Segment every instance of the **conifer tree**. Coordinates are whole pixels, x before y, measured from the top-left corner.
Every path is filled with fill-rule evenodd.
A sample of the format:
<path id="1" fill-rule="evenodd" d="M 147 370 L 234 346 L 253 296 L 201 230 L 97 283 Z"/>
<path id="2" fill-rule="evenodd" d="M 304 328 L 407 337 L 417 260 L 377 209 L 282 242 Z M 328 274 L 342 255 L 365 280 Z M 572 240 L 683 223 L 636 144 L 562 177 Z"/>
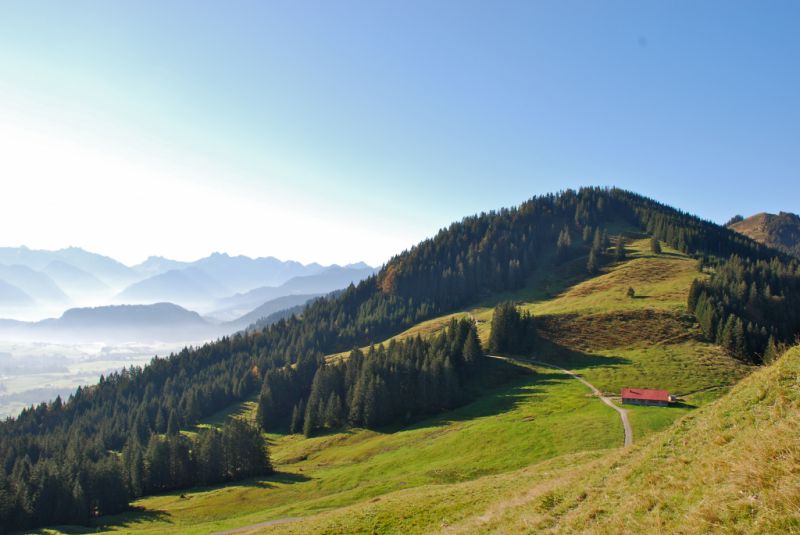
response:
<path id="1" fill-rule="evenodd" d="M 294 405 L 291 418 L 290 429 L 290 433 L 294 434 L 297 433 L 301 433 L 303 430 L 303 420 L 304 410 L 303 401 L 301 400 L 300 402 Z"/>
<path id="2" fill-rule="evenodd" d="M 589 274 L 594 274 L 598 273 L 599 269 L 599 264 L 595 248 L 592 248 L 590 251 L 587 263 L 587 270 Z"/>
<path id="3" fill-rule="evenodd" d="M 483 351 L 475 329 L 471 328 L 468 332 L 465 342 L 464 341 L 463 355 L 465 363 L 469 367 L 475 366 L 483 355 Z"/>
<path id="4" fill-rule="evenodd" d="M 662 249 L 660 243 L 658 239 L 654 237 L 652 237 L 650 241 L 651 251 L 653 253 L 657 255 L 661 254 L 662 253 Z"/>
<path id="5" fill-rule="evenodd" d="M 85 493 L 79 479 L 77 477 L 73 486 L 71 495 L 72 501 L 70 515 L 72 524 L 87 525 L 90 515 L 90 513 Z M 2 514 L 0 511 L 0 518 L 2 518 Z"/>
<path id="6" fill-rule="evenodd" d="M 167 428 L 167 436 L 177 436 L 180 430 L 178 421 L 177 414 L 173 409 L 170 413 Z"/>
<path id="7" fill-rule="evenodd" d="M 604 244 L 603 234 L 598 226 L 595 230 L 593 239 L 592 244 L 592 250 L 595 250 L 598 254 L 602 252 Z"/>
<path id="8" fill-rule="evenodd" d="M 626 254 L 624 238 L 620 235 L 617 240 L 615 248 L 615 261 L 621 261 L 626 258 Z"/>
<path id="9" fill-rule="evenodd" d="M 773 336 L 770 334 L 768 341 L 765 352 L 763 358 L 763 362 L 766 364 L 771 364 L 776 361 L 780 354 L 780 350 Z"/>
<path id="10" fill-rule="evenodd" d="M 568 256 L 569 252 L 572 242 L 569 228 L 565 225 L 559 234 L 557 242 L 557 254 L 558 258 L 563 260 Z"/>
<path id="11" fill-rule="evenodd" d="M 199 433 L 195 447 L 195 452 L 197 472 L 197 481 L 201 484 L 208 485 L 223 481 L 225 476 L 224 471 L 225 464 L 223 458 L 224 455 L 221 434 L 217 429 L 206 429 Z"/>

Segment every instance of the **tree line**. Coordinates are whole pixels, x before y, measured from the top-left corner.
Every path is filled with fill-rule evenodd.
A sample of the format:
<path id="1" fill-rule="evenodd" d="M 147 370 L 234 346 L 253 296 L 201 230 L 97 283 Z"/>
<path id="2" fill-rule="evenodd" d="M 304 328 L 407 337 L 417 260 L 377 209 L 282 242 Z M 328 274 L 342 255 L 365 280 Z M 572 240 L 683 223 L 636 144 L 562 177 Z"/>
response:
<path id="1" fill-rule="evenodd" d="M 300 372 L 290 369 L 269 373 L 259 399 L 258 420 L 265 430 L 277 430 L 289 426 L 290 432 L 301 432 L 308 436 L 321 431 L 350 426 L 373 428 L 389 424 L 405 423 L 426 415 L 453 408 L 469 400 L 483 367 L 479 359 L 483 354 L 474 322 L 468 319 L 453 319 L 441 333 L 427 340 L 419 336 L 370 347 L 366 355 L 359 349 L 352 350 L 343 362 L 326 363 L 318 367 L 308 388 L 298 387 Z"/>
<path id="2" fill-rule="evenodd" d="M 776 257 L 769 261 L 744 258 L 734 255 L 729 260 L 713 262 L 713 275 L 707 280 L 695 280 L 690 289 L 687 306 L 695 315 L 706 337 L 721 345 L 736 357 L 756 363 L 772 361 L 780 352 L 780 346 L 795 342 L 800 330 L 800 263 L 795 260 L 782 260 Z"/>
<path id="3" fill-rule="evenodd" d="M 219 430 L 212 428 L 201 430 L 193 439 L 180 434 L 174 427 L 168 435 L 151 434 L 145 447 L 134 434 L 122 450 L 121 455 L 105 455 L 93 450 L 87 458 L 70 448 L 63 459 L 46 457 L 34 463 L 28 454 L 17 458 L 9 476 L 0 470 L 0 532 L 28 529 L 35 526 L 58 523 L 85 524 L 92 518 L 101 515 L 119 513 L 127 509 L 129 500 L 148 494 L 200 485 L 208 485 L 273 473 L 266 443 L 260 431 L 255 426 L 238 419 L 229 419 Z"/>

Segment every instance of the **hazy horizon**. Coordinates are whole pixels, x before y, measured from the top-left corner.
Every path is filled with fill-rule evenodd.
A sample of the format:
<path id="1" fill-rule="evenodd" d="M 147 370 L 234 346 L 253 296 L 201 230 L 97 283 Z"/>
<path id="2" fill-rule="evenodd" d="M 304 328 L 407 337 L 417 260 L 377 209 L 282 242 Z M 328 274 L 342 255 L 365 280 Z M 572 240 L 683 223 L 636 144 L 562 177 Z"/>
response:
<path id="1" fill-rule="evenodd" d="M 237 257 L 244 257 L 252 259 L 269 258 L 273 258 L 281 262 L 297 262 L 305 266 L 316 264 L 324 266 L 341 266 L 341 267 L 363 263 L 371 267 L 379 267 L 386 261 L 376 264 L 372 264 L 361 259 L 354 260 L 350 262 L 342 263 L 333 262 L 328 264 L 316 261 L 302 262 L 293 258 L 283 258 L 268 254 L 260 254 L 255 256 L 244 254 L 236 254 L 226 251 L 214 250 L 200 256 L 194 256 L 182 258 L 170 256 L 152 254 L 132 262 L 126 262 L 119 259 L 112 255 L 78 245 L 72 244 L 63 247 L 49 248 L 32 247 L 27 244 L 0 243 L 0 249 L 6 248 L 15 249 L 27 249 L 33 251 L 55 252 L 72 249 L 76 249 L 110 258 L 122 264 L 127 267 L 132 268 L 143 264 L 152 258 L 157 258 L 185 263 L 191 263 L 211 257 L 215 255 L 226 255 L 232 258 Z"/>
<path id="2" fill-rule="evenodd" d="M 611 4 L 510 2 L 500 7 L 465 1 L 398 5 L 351 2 L 348 9 L 322 4 L 155 2 L 43 2 L 33 10 L 26 1 L 6 4 L 0 24 L 0 157 L 7 192 L 0 201 L 0 226 L 14 230 L 11 243 L 52 250 L 74 244 L 133 265 L 152 255 L 190 261 L 215 251 L 329 264 L 363 261 L 375 266 L 466 215 L 518 204 L 532 196 L 584 185 L 617 185 L 720 223 L 738 213 L 798 211 L 800 154 L 796 149 L 800 119 L 795 3 L 754 10 L 739 2 L 704 2 L 686 10 L 652 2 Z"/>

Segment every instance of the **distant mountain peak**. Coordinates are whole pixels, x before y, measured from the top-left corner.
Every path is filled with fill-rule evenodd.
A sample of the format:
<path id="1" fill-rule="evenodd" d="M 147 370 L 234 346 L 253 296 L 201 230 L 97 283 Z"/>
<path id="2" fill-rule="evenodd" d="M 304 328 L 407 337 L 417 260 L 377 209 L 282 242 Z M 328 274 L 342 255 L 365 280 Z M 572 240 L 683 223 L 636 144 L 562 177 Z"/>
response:
<path id="1" fill-rule="evenodd" d="M 777 215 L 766 212 L 761 212 L 746 218 L 734 218 L 728 226 L 733 230 L 764 244 L 800 258 L 800 216 L 790 212 L 780 211 Z"/>
<path id="2" fill-rule="evenodd" d="M 347 264 L 344 267 L 352 269 L 370 269 L 373 267 L 362 261 L 359 261 L 359 262 Z"/>

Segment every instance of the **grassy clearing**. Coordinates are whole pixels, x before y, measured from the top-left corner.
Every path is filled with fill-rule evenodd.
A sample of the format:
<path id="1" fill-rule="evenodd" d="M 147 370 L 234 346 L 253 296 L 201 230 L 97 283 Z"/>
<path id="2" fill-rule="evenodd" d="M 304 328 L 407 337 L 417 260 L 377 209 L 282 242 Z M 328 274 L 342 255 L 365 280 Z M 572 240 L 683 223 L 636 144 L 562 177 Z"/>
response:
<path id="1" fill-rule="evenodd" d="M 625 310 L 656 310 L 679 311 L 685 310 L 687 291 L 693 280 L 702 275 L 696 271 L 696 261 L 664 245 L 662 254 L 656 255 L 649 251 L 649 239 L 640 239 L 630 242 L 626 247 L 628 258 L 625 262 L 609 265 L 602 274 L 571 286 L 551 299 L 534 301 L 528 308 L 536 315 L 601 313 Z M 633 299 L 627 297 L 626 292 L 629 287 L 634 288 L 637 296 Z M 576 261 L 585 268 L 585 257 Z"/>

